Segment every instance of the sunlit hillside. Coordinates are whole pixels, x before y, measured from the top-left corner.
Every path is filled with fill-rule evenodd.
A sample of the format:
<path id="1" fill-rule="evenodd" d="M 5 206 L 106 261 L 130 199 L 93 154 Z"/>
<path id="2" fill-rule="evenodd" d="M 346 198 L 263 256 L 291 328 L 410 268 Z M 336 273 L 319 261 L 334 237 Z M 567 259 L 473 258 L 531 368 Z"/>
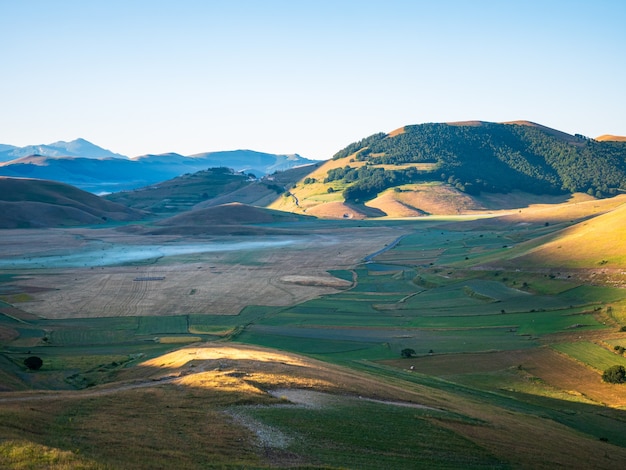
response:
<path id="1" fill-rule="evenodd" d="M 333 158 L 299 181 L 269 206 L 281 210 L 312 213 L 318 216 L 332 218 L 395 217 L 413 217 L 431 214 L 467 214 L 475 211 L 516 208 L 498 203 L 496 199 L 507 199 L 509 193 L 527 193 L 528 201 L 520 200 L 517 208 L 539 203 L 538 196 L 548 202 L 564 202 L 572 193 L 582 193 L 598 198 L 613 197 L 626 188 L 625 148 L 623 142 L 594 140 L 581 135 L 573 135 L 528 121 L 497 123 L 478 121 L 435 123 L 406 126 L 387 134 L 378 133 L 351 144 L 335 154 Z"/>
<path id="2" fill-rule="evenodd" d="M 526 264 L 531 263 L 536 266 L 549 266 L 575 268 L 596 268 L 600 269 L 615 268 L 626 268 L 626 214 L 626 204 L 623 204 L 614 210 L 586 221 L 581 222 L 554 235 L 551 240 L 515 259 Z"/>
<path id="3" fill-rule="evenodd" d="M 625 142 L 626 140 L 626 136 L 619 136 L 607 134 L 599 136 L 594 140 L 603 141 L 612 141 Z"/>

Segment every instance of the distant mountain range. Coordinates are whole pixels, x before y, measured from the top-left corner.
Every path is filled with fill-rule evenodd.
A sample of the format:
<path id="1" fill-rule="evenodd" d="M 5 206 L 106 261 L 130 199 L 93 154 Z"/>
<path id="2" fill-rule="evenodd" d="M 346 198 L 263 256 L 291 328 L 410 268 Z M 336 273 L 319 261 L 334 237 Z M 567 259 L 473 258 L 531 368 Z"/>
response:
<path id="1" fill-rule="evenodd" d="M 48 157 L 77 157 L 98 159 L 109 158 L 118 158 L 127 159 L 128 157 L 102 148 L 84 139 L 80 138 L 69 142 L 61 141 L 48 144 L 34 145 L 30 145 L 23 147 L 18 147 L 4 144 L 0 144 L 0 162 L 5 162 L 28 156 L 36 155 Z"/>
<path id="2" fill-rule="evenodd" d="M 36 178 L 58 181 L 70 184 L 84 190 L 98 194 L 129 190 L 149 185 L 184 174 L 216 167 L 227 167 L 239 172 L 251 173 L 260 176 L 296 167 L 315 163 L 316 161 L 307 159 L 296 154 L 286 155 L 271 154 L 249 150 L 243 150 L 208 152 L 187 156 L 174 153 L 154 155 L 145 155 L 131 158 L 108 151 L 83 139 L 79 139 L 69 142 L 57 142 L 52 144 L 21 147 L 0 144 L 0 176 Z"/>

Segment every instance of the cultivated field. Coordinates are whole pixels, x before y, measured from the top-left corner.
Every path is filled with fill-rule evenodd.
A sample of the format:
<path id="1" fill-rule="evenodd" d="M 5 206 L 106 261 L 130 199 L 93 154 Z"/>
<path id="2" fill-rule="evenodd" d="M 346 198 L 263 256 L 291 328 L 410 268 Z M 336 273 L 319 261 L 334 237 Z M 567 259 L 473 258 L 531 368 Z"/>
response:
<path id="1" fill-rule="evenodd" d="M 626 457 L 624 386 L 602 382 L 603 369 L 626 362 L 620 346 L 626 346 L 626 297 L 621 256 L 605 256 L 613 271 L 593 277 L 600 267 L 589 249 L 571 253 L 568 263 L 534 266 L 526 255 L 542 248 L 545 259 L 558 260 L 558 240 L 599 246 L 606 226 L 623 223 L 622 210 L 593 219 L 589 217 L 612 210 L 609 202 L 574 201 L 566 207 L 527 207 L 500 217 L 428 217 L 389 221 L 301 221 L 290 224 L 267 224 L 281 235 L 148 235 L 143 227 L 3 232 L 0 280 L 0 437 L 0 465 L 9 468 L 157 468 L 421 468 L 617 468 Z M 22 360 L 30 354 L 43 359 L 38 371 L 27 370 Z"/>
<path id="2" fill-rule="evenodd" d="M 403 229 L 378 227 L 352 227 L 348 229 L 336 228 L 332 230 L 306 229 L 288 236 L 260 237 L 237 237 L 233 236 L 202 238 L 130 235 L 113 230 L 74 229 L 66 231 L 54 230 L 5 231 L 0 234 L 4 242 L 0 247 L 0 272 L 9 272 L 14 278 L 11 284 L 11 294 L 25 294 L 17 305 L 27 311 L 45 318 L 70 318 L 194 314 L 234 315 L 249 305 L 289 305 L 336 291 L 337 287 L 345 287 L 345 283 L 339 283 L 328 274 L 328 269 L 348 269 L 365 257 L 404 233 Z"/>

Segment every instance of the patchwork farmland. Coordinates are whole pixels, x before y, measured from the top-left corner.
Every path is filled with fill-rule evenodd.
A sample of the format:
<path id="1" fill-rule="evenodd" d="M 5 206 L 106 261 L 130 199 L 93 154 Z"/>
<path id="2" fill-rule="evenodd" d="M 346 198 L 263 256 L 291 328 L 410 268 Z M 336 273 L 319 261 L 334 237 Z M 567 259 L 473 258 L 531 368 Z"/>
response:
<path id="1" fill-rule="evenodd" d="M 0 463 L 9 462 L 7 455 L 23 448 L 40 455 L 52 448 L 72 466 L 154 468 L 165 450 L 184 467 L 220 466 L 277 467 L 380 468 L 381 463 L 396 468 L 547 468 L 584 462 L 595 468 L 613 468 L 626 457 L 626 439 L 622 432 L 626 399 L 620 385 L 601 382 L 604 368 L 626 362 L 617 345 L 626 346 L 626 333 L 622 331 L 626 294 L 611 278 L 588 282 L 589 271 L 517 267 L 506 257 L 539 237 L 553 237 L 570 221 L 549 225 L 531 218 L 526 224 L 475 217 L 402 220 L 302 222 L 278 236 L 147 237 L 108 229 L 75 228 L 64 231 L 27 231 L 24 252 L 7 251 L 1 255 L 0 300 L 1 379 L 0 416 L 3 421 Z M 35 249 L 37 236 L 45 240 L 57 235 L 67 246 L 47 256 Z M 34 440 L 43 403 L 55 424 Z M 25 370 L 23 360 L 31 354 L 44 360 L 38 371 Z M 109 415 L 125 421 L 126 446 L 116 436 L 122 431 Z M 204 433 L 215 436 L 216 447 L 203 451 Z M 161 431 L 144 443 L 144 430 L 159 425 Z M 129 454 L 139 448 L 144 450 L 141 461 Z M 11 231 L 12 242 L 20 244 L 20 232 Z M 162 251 L 149 249 L 151 244 L 172 248 Z M 172 441 L 184 451 L 174 452 Z M 111 452 L 113 441 L 121 451 Z"/>

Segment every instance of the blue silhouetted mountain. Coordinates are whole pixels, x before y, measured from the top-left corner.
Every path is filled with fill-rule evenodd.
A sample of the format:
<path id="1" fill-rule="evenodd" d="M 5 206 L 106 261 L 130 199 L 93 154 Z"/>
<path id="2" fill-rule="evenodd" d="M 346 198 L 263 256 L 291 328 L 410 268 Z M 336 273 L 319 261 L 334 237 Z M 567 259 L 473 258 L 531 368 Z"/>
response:
<path id="1" fill-rule="evenodd" d="M 35 155 L 50 157 L 76 157 L 100 159 L 109 158 L 116 158 L 127 159 L 128 157 L 110 151 L 96 145 L 82 138 L 79 138 L 69 142 L 60 141 L 49 144 L 34 145 L 30 145 L 23 147 L 18 147 L 4 144 L 0 144 L 0 161 L 6 162 L 20 158 Z"/>
<path id="2" fill-rule="evenodd" d="M 87 191 L 100 194 L 133 189 L 149 185 L 185 174 L 217 167 L 226 167 L 237 171 L 261 176 L 316 162 L 297 155 L 280 155 L 244 150 L 209 152 L 186 156 L 175 153 L 141 156 L 130 159 L 122 155 L 116 154 L 81 139 L 70 142 L 58 142 L 54 144 L 18 148 L 7 145 L 0 146 L 0 160 L 9 155 L 20 156 L 0 164 L 0 176 L 37 178 L 58 181 L 70 184 Z"/>

